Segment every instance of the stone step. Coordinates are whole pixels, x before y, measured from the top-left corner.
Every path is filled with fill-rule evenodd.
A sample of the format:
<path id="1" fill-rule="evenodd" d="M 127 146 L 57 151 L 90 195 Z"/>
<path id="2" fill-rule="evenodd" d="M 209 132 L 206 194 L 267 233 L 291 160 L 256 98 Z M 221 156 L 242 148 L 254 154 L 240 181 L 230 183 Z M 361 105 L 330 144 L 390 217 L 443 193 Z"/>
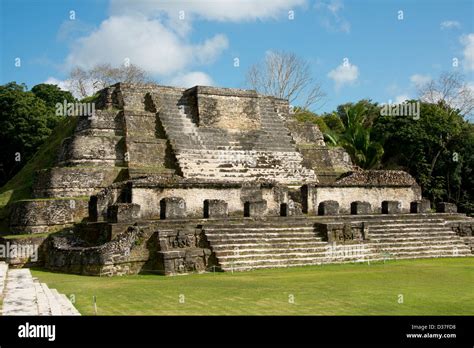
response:
<path id="1" fill-rule="evenodd" d="M 48 299 L 41 285 L 38 280 L 34 279 L 34 285 L 36 293 L 38 311 L 38 315 L 42 316 L 46 316 L 51 315 L 51 313 Z"/>
<path id="2" fill-rule="evenodd" d="M 53 295 L 61 310 L 62 315 L 80 315 L 80 314 L 70 301 L 64 294 L 60 294 L 56 289 L 51 289 L 51 291 Z"/>
<path id="3" fill-rule="evenodd" d="M 234 267 L 247 266 L 253 266 L 265 265 L 275 267 L 275 266 L 294 265 L 305 265 L 318 264 L 363 260 L 368 261 L 381 260 L 389 258 L 411 258 L 454 257 L 451 251 L 448 252 L 440 250 L 442 251 L 426 251 L 420 252 L 405 251 L 393 252 L 389 255 L 385 255 L 381 253 L 373 252 L 367 252 L 366 254 L 358 255 L 336 255 L 333 257 L 325 255 L 318 257 L 296 257 L 286 258 L 282 254 L 280 258 L 268 254 L 265 258 L 255 258 L 255 259 L 240 257 L 234 259 L 228 258 L 221 262 L 221 267 L 225 270 L 230 270 L 232 266 Z M 461 257 L 465 257 L 469 255 L 458 255 Z"/>
<path id="4" fill-rule="evenodd" d="M 7 272 L 7 277 L 4 295 L 2 311 L 2 315 L 38 315 L 38 308 L 34 283 L 29 269 L 9 269 Z"/>
<path id="5" fill-rule="evenodd" d="M 437 223 L 411 223 L 413 224 L 409 224 L 401 226 L 388 225 L 380 226 L 369 226 L 370 229 L 376 231 L 387 231 L 408 230 L 418 230 L 443 229 L 447 229 L 446 225 L 445 224 Z"/>
<path id="6" fill-rule="evenodd" d="M 60 305 L 51 289 L 44 283 L 41 283 L 43 290 L 46 295 L 49 305 L 51 315 L 62 315 L 61 305 Z"/>
<path id="7" fill-rule="evenodd" d="M 223 262 L 227 259 L 232 258 L 244 258 L 251 257 L 260 258 L 264 259 L 268 257 L 279 256 L 284 257 L 285 255 L 288 257 L 292 255 L 309 256 L 313 256 L 317 255 L 322 256 L 326 255 L 328 251 L 326 247 L 322 246 L 323 247 L 307 248 L 292 248 L 290 253 L 287 248 L 277 248 L 255 249 L 243 249 L 223 251 L 216 252 L 217 257 Z"/>
<path id="8" fill-rule="evenodd" d="M 377 227 L 381 227 L 389 225 L 396 226 L 407 226 L 413 223 L 418 224 L 444 224 L 446 220 L 439 218 L 428 218 L 424 217 L 414 218 L 416 217 L 410 218 L 409 216 L 413 216 L 411 214 L 405 218 L 407 219 L 400 218 L 396 218 L 389 216 L 386 217 L 382 215 L 380 220 L 372 222 L 369 222 L 369 226 L 377 228 Z"/>
<path id="9" fill-rule="evenodd" d="M 243 231 L 262 233 L 267 232 L 275 233 L 282 232 L 286 232 L 290 233 L 295 232 L 310 232 L 314 233 L 314 228 L 310 226 L 286 227 L 274 227 L 270 226 L 266 227 L 250 227 L 243 225 L 242 226 L 230 227 L 227 225 L 223 225 L 226 227 L 210 227 L 204 226 L 203 229 L 207 235 L 208 234 L 219 233 L 232 234 L 236 233 L 239 234 Z"/>
<path id="10" fill-rule="evenodd" d="M 425 244 L 420 246 L 404 245 L 403 244 L 398 246 L 382 246 L 372 245 L 376 250 L 380 250 L 398 252 L 413 252 L 436 251 L 451 251 L 455 250 L 460 253 L 465 253 L 463 252 L 469 253 L 469 252 L 464 244 L 457 244 L 459 245 L 453 244 L 451 245 L 447 244 L 443 245 L 429 244 Z"/>
<path id="11" fill-rule="evenodd" d="M 414 231 L 408 232 L 397 232 L 373 233 L 369 229 L 369 238 L 372 239 L 398 238 L 421 237 L 447 237 L 451 236 L 456 237 L 456 235 L 454 232 L 445 230 L 444 231 L 440 231 L 426 232 L 428 233 Z"/>
<path id="12" fill-rule="evenodd" d="M 211 241 L 211 247 L 215 252 L 234 250 L 234 248 L 256 247 L 257 246 L 261 248 L 286 248 L 287 251 L 289 248 L 300 247 L 311 247 L 318 248 L 322 246 L 326 246 L 328 244 L 326 242 L 316 241 L 312 241 L 305 240 L 301 241 L 290 241 L 292 242 L 285 241 L 263 242 L 265 241 L 255 242 L 250 242 L 246 243 L 240 242 L 237 243 L 225 241 L 221 243 L 218 241 Z"/>
<path id="13" fill-rule="evenodd" d="M 250 236 L 246 237 L 245 236 L 234 238 L 216 237 L 212 237 L 208 236 L 207 238 L 209 242 L 217 243 L 248 244 L 266 243 L 273 242 L 287 243 L 298 242 L 322 242 L 315 237 L 308 236 L 296 237 L 254 237 Z"/>
<path id="14" fill-rule="evenodd" d="M 451 245 L 456 244 L 456 245 L 461 243 L 460 239 L 454 238 L 426 238 L 422 239 L 418 238 L 412 238 L 410 239 L 392 239 L 388 240 L 386 239 L 370 240 L 371 243 L 375 245 L 408 245 L 412 244 L 415 245 L 419 244 L 423 245 L 432 244 L 447 244 Z"/>
<path id="15" fill-rule="evenodd" d="M 379 255 L 372 255 L 373 257 L 365 259 L 353 260 L 352 259 L 346 260 L 333 260 L 329 262 L 326 262 L 316 259 L 311 262 L 306 262 L 308 261 L 298 263 L 298 262 L 290 264 L 279 264 L 281 265 L 269 264 L 257 265 L 253 264 L 246 266 L 230 266 L 232 265 L 221 266 L 222 270 L 227 272 L 236 271 L 234 272 L 249 271 L 259 269 L 269 269 L 277 267 L 282 268 L 291 267 L 318 266 L 329 263 L 333 264 L 344 263 L 364 263 L 371 262 L 384 261 L 388 259 Z M 423 259 L 430 258 L 433 256 L 425 256 L 407 255 L 402 259 Z M 439 257 L 453 257 L 448 255 L 436 256 Z"/>
<path id="16" fill-rule="evenodd" d="M 2 312 L 2 315 L 22 315 L 26 316 L 47 315 L 78 315 L 77 310 L 71 308 L 72 304 L 69 305 L 64 302 L 64 297 L 55 290 L 49 289 L 47 285 L 39 282 L 37 278 L 33 278 L 29 269 L 24 268 L 22 269 L 8 269 L 7 273 Z M 1 270 L 5 267 L 0 267 Z"/>
<path id="17" fill-rule="evenodd" d="M 6 282 L 8 268 L 8 264 L 4 263 L 6 262 L 1 261 L 0 264 L 0 297 L 2 293 L 3 294 Z"/>

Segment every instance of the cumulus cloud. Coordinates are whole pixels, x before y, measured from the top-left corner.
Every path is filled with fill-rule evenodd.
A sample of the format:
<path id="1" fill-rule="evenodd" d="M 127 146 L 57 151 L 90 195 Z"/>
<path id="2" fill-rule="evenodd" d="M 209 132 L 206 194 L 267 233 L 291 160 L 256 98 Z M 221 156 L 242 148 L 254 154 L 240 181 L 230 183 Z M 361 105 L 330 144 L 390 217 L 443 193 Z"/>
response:
<path id="1" fill-rule="evenodd" d="M 343 63 L 328 73 L 328 77 L 334 81 L 336 90 L 338 90 L 346 85 L 350 85 L 356 82 L 358 78 L 359 74 L 359 70 L 357 66 L 347 62 Z"/>
<path id="2" fill-rule="evenodd" d="M 69 80 L 60 80 L 54 77 L 48 77 L 48 79 L 42 83 L 56 85 L 62 90 L 65 91 L 69 91 L 70 89 L 70 84 Z"/>
<path id="3" fill-rule="evenodd" d="M 447 29 L 451 29 L 460 28 L 460 24 L 458 21 L 448 20 L 447 20 L 440 23 L 440 28 L 443 30 Z"/>
<path id="4" fill-rule="evenodd" d="M 410 81 L 416 86 L 421 86 L 427 83 L 432 80 L 431 76 L 427 75 L 417 74 L 415 74 L 410 77 Z"/>
<path id="5" fill-rule="evenodd" d="M 410 100 L 410 97 L 406 94 L 402 94 L 404 95 L 399 95 L 395 97 L 395 104 L 401 104 L 408 100 Z"/>
<path id="6" fill-rule="evenodd" d="M 77 40 L 66 60 L 66 66 L 71 67 L 78 66 L 84 68 L 90 68 L 98 64 L 106 62 L 114 66 L 118 66 L 124 63 L 127 58 L 131 63 L 140 67 L 153 74 L 164 75 L 175 73 L 190 65 L 211 62 L 229 45 L 226 37 L 222 35 L 217 35 L 199 44 L 189 44 L 158 21 L 144 18 L 123 16 L 121 17 L 111 17 L 103 22 L 98 29 L 87 36 Z"/>
<path id="7" fill-rule="evenodd" d="M 192 87 L 197 85 L 206 86 L 213 86 L 214 82 L 210 76 L 203 72 L 197 71 L 193 71 L 195 72 L 183 73 L 178 75 L 170 80 L 168 84 L 172 86 L 183 87 L 187 87 L 185 88 Z"/>
<path id="8" fill-rule="evenodd" d="M 204 78 L 205 74 L 197 75 L 188 71 L 198 70 L 200 66 L 212 63 L 229 47 L 229 41 L 225 35 L 217 33 L 198 42 L 191 39 L 192 20 L 230 21 L 235 22 L 283 18 L 287 18 L 289 11 L 306 4 L 307 0 L 285 0 L 263 1 L 233 0 L 209 1 L 183 0 L 170 1 L 154 0 L 111 0 L 109 7 L 110 16 L 97 27 L 73 41 L 63 66 L 65 71 L 77 66 L 86 69 L 105 63 L 118 66 L 126 62 L 139 66 L 153 76 L 165 81 L 171 81 L 175 75 L 177 80 L 189 81 L 194 76 L 198 81 L 213 82 L 210 77 Z M 71 30 L 63 26 L 58 35 L 63 36 Z"/>
<path id="9" fill-rule="evenodd" d="M 465 35 L 461 36 L 460 41 L 463 46 L 463 57 L 464 55 L 463 63 L 464 69 L 468 71 L 474 71 L 474 33 L 472 33 Z"/>
<path id="10" fill-rule="evenodd" d="M 110 13 L 113 15 L 136 14 L 145 14 L 149 16 L 162 16 L 163 12 L 167 14 L 169 18 L 178 18 L 184 14 L 184 18 L 197 18 L 215 21 L 228 21 L 235 22 L 271 19 L 275 19 L 283 15 L 287 15 L 289 11 L 306 4 L 308 0 L 283 0 L 261 1 L 239 0 L 221 0 L 217 1 L 195 0 L 176 0 L 172 1 L 152 0 L 137 0 L 133 1 L 127 0 L 112 0 L 110 3 Z"/>

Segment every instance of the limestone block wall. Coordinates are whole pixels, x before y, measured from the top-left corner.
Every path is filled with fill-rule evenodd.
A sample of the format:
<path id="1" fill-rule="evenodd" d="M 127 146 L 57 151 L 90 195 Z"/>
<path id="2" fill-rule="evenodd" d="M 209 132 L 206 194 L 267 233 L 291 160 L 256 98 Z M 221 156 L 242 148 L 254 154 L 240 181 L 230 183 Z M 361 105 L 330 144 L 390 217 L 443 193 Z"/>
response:
<path id="1" fill-rule="evenodd" d="M 94 193 L 99 189 L 104 188 L 114 181 L 119 175 L 121 169 L 112 167 L 83 167 L 77 166 L 75 167 L 56 167 L 38 171 L 34 177 L 33 191 L 34 197 L 41 198 L 64 197 L 86 196 Z"/>
<path id="2" fill-rule="evenodd" d="M 59 228 L 67 226 L 80 221 L 83 217 L 87 216 L 88 204 L 87 200 L 71 199 L 48 199 L 44 200 L 19 201 L 14 203 L 10 217 L 10 226 L 11 232 L 20 234 L 25 233 L 42 233 L 50 231 L 53 228 Z"/>
<path id="3" fill-rule="evenodd" d="M 224 129 L 232 131 L 246 131 L 260 129 L 261 125 L 260 112 L 257 93 L 254 91 L 250 91 L 231 89 L 197 86 L 188 90 L 186 94 L 195 94 L 197 102 L 198 123 L 199 127 L 212 127 Z"/>
<path id="4" fill-rule="evenodd" d="M 106 165 L 110 166 L 119 165 L 123 165 L 124 159 L 125 145 L 123 137 L 117 136 L 85 136 L 77 135 L 64 141 L 63 146 L 63 150 L 60 155 L 59 162 L 66 165 Z"/>
<path id="5" fill-rule="evenodd" d="M 318 207 L 320 202 L 331 200 L 339 202 L 339 211 L 343 214 L 350 214 L 350 206 L 353 201 L 365 201 L 370 203 L 374 213 L 381 213 L 381 208 L 382 202 L 392 200 L 401 202 L 401 208 L 403 213 L 410 213 L 410 203 L 421 198 L 421 189 L 417 186 L 397 186 L 389 187 L 367 186 L 317 186 L 314 193 L 314 210 Z"/>
<path id="6" fill-rule="evenodd" d="M 187 216 L 192 217 L 202 218 L 204 210 L 204 201 L 207 199 L 215 199 L 224 200 L 228 205 L 228 211 L 230 215 L 234 215 L 243 216 L 244 210 L 244 203 L 247 201 L 254 201 L 265 200 L 267 203 L 266 215 L 279 215 L 280 209 L 280 205 L 279 196 L 274 188 L 263 188 L 259 190 L 260 195 L 252 194 L 246 194 L 240 187 L 230 188 L 207 188 L 192 187 L 188 188 L 132 188 L 132 203 L 140 204 L 140 214 L 142 218 L 160 218 L 160 203 L 161 199 L 169 197 L 179 197 L 185 200 Z"/>

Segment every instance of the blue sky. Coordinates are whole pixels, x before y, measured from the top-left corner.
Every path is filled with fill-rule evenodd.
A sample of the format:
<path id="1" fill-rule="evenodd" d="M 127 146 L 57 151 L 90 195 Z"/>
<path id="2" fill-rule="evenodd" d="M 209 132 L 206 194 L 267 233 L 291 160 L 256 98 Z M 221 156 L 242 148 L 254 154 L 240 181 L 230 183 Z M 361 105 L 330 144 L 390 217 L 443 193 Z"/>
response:
<path id="1" fill-rule="evenodd" d="M 121 64 L 125 59 L 144 68 L 160 83 L 187 86 L 198 84 L 245 88 L 245 73 L 249 66 L 263 59 L 268 51 L 282 50 L 294 53 L 310 62 L 313 76 L 320 82 L 326 94 L 325 104 L 316 108 L 318 112 L 331 111 L 341 103 L 367 98 L 380 102 L 399 101 L 416 96 L 416 85 L 438 76 L 441 72 L 456 70 L 464 74 L 468 83 L 474 88 L 474 2 L 470 0 L 429 0 L 414 1 L 338 0 L 188 1 L 130 0 L 87 0 L 75 1 L 1 0 L 1 60 L 0 83 L 15 81 L 25 83 L 30 87 L 46 81 L 55 82 L 66 89 L 68 73 L 73 66 L 88 68 L 99 63 Z M 16 58 L 21 58 L 21 66 L 15 66 Z M 289 11 L 294 11 L 294 19 L 289 19 Z M 239 67 L 234 66 L 235 57 L 239 59 Z M 459 64 L 453 67 L 455 57 Z"/>

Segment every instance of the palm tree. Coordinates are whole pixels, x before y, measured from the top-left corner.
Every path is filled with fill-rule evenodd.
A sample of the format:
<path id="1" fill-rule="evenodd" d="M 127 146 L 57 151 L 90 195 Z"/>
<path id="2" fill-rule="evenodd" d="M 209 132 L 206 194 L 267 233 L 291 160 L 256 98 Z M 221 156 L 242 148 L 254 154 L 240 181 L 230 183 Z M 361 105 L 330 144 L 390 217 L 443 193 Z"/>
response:
<path id="1" fill-rule="evenodd" d="M 367 114 L 367 108 L 362 104 L 358 104 L 347 106 L 343 109 L 346 117 L 342 119 L 344 127 L 344 131 L 339 135 L 333 132 L 329 132 L 325 133 L 325 138 L 335 145 L 342 146 L 349 154 L 353 162 L 364 169 L 370 169 L 375 167 L 379 164 L 384 151 L 382 146 L 379 142 L 371 141 L 371 128 L 365 125 Z"/>

